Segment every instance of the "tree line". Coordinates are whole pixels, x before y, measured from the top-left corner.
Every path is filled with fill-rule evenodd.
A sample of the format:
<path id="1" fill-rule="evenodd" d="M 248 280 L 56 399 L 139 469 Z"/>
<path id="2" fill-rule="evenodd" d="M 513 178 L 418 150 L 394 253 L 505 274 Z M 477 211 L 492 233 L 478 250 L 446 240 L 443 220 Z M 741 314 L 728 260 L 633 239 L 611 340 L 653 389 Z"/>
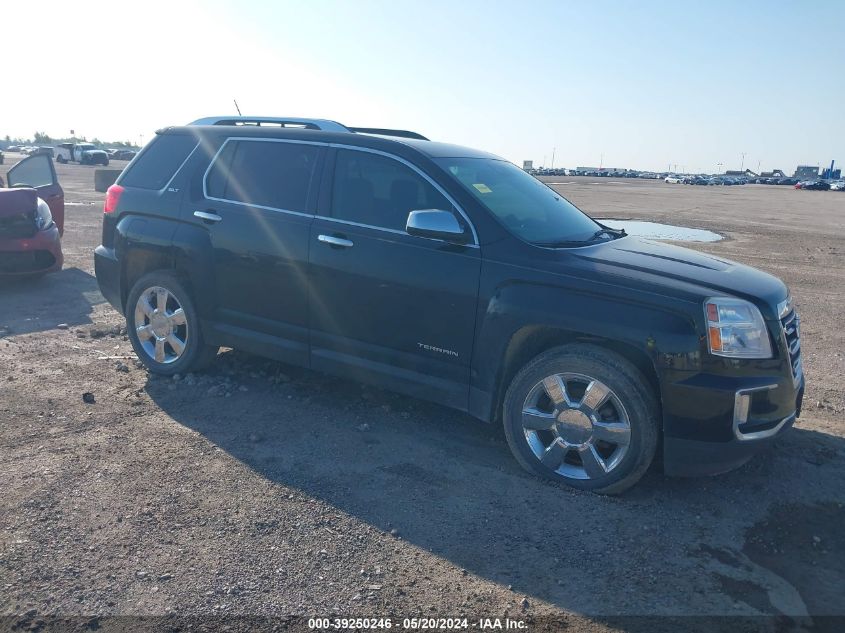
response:
<path id="1" fill-rule="evenodd" d="M 135 143 L 131 141 L 103 141 L 95 137 L 89 141 L 85 136 L 80 137 L 76 136 L 57 138 L 52 137 L 44 132 L 35 131 L 32 139 L 16 137 L 12 138 L 7 134 L 4 138 L 5 145 L 55 145 L 59 143 L 69 142 L 74 143 L 89 142 L 99 147 L 122 148 L 137 150 L 140 147 Z"/>

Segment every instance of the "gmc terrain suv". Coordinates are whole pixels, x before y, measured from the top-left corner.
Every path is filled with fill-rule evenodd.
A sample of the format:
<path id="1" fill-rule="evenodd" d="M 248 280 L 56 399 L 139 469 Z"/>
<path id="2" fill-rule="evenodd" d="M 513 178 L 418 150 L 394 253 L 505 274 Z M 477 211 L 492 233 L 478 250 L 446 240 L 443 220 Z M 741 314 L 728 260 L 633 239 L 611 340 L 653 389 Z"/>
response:
<path id="1" fill-rule="evenodd" d="M 126 317 L 131 344 L 149 371 L 167 375 L 197 370 L 213 360 L 220 345 L 232 347 L 431 400 L 501 425 L 516 459 L 531 472 L 584 489 L 615 494 L 636 483 L 660 450 L 668 474 L 712 474 L 736 467 L 790 426 L 800 412 L 804 384 L 797 317 L 785 284 L 773 276 L 721 258 L 629 236 L 591 219 L 554 191 L 509 162 L 483 152 L 430 141 L 410 131 L 347 127 L 327 120 L 221 117 L 161 130 L 106 193 L 102 241 L 95 254 L 97 279 L 103 295 Z"/>

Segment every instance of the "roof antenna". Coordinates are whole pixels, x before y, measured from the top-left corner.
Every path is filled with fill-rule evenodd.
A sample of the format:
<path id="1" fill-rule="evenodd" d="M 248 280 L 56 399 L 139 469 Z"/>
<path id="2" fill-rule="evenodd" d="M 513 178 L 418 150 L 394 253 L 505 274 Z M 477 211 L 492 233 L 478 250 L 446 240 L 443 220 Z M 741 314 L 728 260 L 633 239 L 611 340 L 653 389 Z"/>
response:
<path id="1" fill-rule="evenodd" d="M 233 99 L 234 104 L 239 116 L 242 116 L 241 112 L 235 99 Z"/>

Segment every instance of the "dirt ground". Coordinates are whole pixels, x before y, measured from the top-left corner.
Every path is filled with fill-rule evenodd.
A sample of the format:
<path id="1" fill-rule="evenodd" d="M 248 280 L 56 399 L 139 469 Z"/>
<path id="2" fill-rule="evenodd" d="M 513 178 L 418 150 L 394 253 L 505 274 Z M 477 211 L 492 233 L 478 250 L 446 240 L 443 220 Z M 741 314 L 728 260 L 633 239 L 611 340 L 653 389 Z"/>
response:
<path id="1" fill-rule="evenodd" d="M 772 449 L 731 474 L 702 479 L 668 479 L 654 468 L 628 495 L 610 498 L 575 492 L 532 478 L 512 460 L 500 431 L 454 411 L 232 351 L 222 353 L 210 372 L 177 380 L 156 378 L 137 366 L 117 313 L 101 298 L 93 273 L 92 251 L 100 240 L 102 194 L 93 191 L 93 168 L 67 164 L 57 168 L 68 199 L 63 271 L 32 283 L 0 284 L 0 617 L 0 629 L 47 630 L 58 616 L 85 630 L 194 630 L 227 622 L 234 631 L 285 625 L 287 616 L 352 617 L 510 617 L 535 630 L 740 630 L 734 616 L 747 616 L 743 630 L 840 631 L 845 613 L 845 339 L 842 316 L 845 311 L 845 194 L 773 186 L 697 187 L 650 181 L 558 177 L 553 186 L 594 217 L 655 220 L 720 232 L 726 241 L 688 246 L 756 266 L 785 279 L 798 303 L 807 386 L 804 411 L 795 428 Z M 193 618 L 187 626 L 169 626 L 173 616 Z M 94 393 L 95 404 L 83 403 L 84 392 Z M 11 154 L 0 174 L 18 159 Z M 658 621 L 632 616 L 667 616 Z"/>

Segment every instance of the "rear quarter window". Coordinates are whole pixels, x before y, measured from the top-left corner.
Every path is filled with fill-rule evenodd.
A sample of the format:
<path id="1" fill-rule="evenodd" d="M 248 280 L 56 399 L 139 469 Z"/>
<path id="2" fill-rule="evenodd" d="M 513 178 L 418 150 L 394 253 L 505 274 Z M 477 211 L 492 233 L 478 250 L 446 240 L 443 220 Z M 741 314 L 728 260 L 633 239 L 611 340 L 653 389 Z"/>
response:
<path id="1" fill-rule="evenodd" d="M 162 189 L 170 180 L 199 142 L 193 134 L 163 134 L 156 137 L 150 146 L 146 148 L 120 180 L 121 185 L 129 187 L 156 190 Z"/>

